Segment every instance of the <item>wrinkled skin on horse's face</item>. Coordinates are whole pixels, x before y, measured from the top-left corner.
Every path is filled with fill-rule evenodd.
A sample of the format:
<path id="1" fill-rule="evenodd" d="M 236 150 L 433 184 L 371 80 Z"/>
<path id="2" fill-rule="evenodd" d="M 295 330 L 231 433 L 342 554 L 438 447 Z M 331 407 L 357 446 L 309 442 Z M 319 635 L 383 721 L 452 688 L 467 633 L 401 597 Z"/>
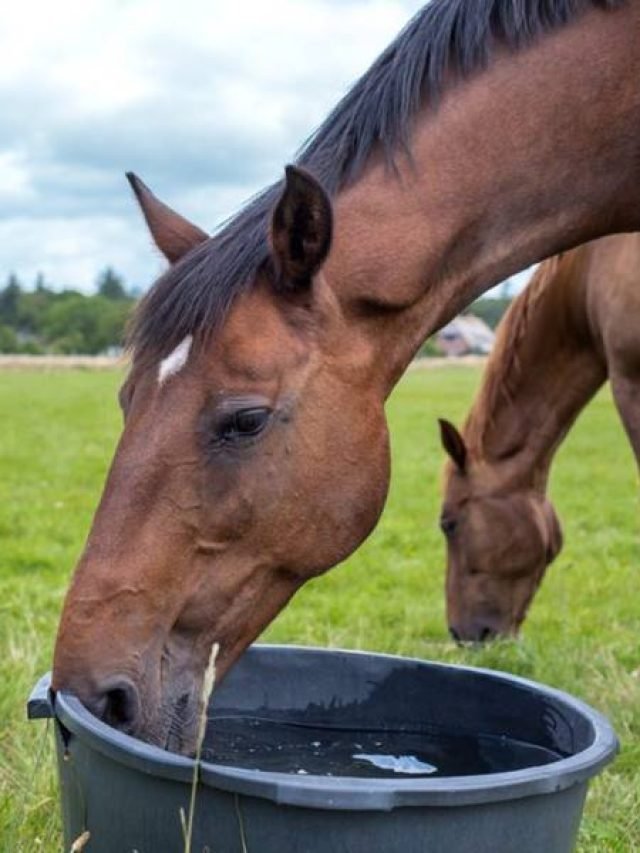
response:
<path id="1" fill-rule="evenodd" d="M 514 487 L 496 487 L 486 464 L 479 464 L 468 458 L 462 437 L 450 423 L 441 422 L 443 444 L 450 456 L 440 523 L 446 540 L 447 554 L 446 586 L 447 616 L 450 633 L 456 641 L 482 642 L 498 636 L 516 635 L 548 566 L 560 551 L 562 542 L 560 526 L 551 503 L 533 490 Z"/>
<path id="2" fill-rule="evenodd" d="M 321 253 L 309 259 L 309 282 L 284 292 L 265 276 L 235 302 L 222 328 L 203 346 L 185 344 L 175 370 L 160 381 L 158 362 L 135 364 L 121 394 L 126 423 L 85 550 L 66 599 L 55 652 L 53 687 L 74 691 L 99 717 L 144 739 L 186 753 L 193 749 L 203 672 L 213 643 L 219 643 L 218 679 L 306 580 L 327 570 L 350 554 L 374 527 L 385 501 L 389 474 L 388 441 L 382 395 L 360 381 L 366 357 L 355 352 L 344 329 L 340 308 L 321 270 L 330 235 L 330 203 L 309 176 L 291 172 L 281 205 L 285 208 L 271 238 L 280 268 L 287 275 L 289 245 L 298 237 L 288 232 L 306 218 L 287 208 L 305 205 L 325 210 L 304 245 L 306 254 L 314 253 L 313 239 L 323 228 Z"/>

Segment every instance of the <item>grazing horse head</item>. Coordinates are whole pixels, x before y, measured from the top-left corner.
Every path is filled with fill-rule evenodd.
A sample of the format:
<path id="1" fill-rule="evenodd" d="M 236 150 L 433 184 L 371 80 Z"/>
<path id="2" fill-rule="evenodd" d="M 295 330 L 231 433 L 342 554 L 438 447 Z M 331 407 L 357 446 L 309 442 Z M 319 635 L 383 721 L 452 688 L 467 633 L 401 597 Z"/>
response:
<path id="1" fill-rule="evenodd" d="M 551 502 L 534 490 L 515 487 L 492 487 L 491 474 L 470 457 L 463 438 L 451 422 L 440 420 L 442 444 L 449 457 L 440 525 L 446 540 L 447 558 L 446 581 L 447 615 L 450 633 L 456 641 L 484 642 L 497 636 L 516 635 L 548 566 L 563 547 L 561 529 Z"/>
<path id="2" fill-rule="evenodd" d="M 388 441 L 382 396 L 366 382 L 369 353 L 355 335 L 347 336 L 341 309 L 323 278 L 323 265 L 331 243 L 332 206 L 322 187 L 307 173 L 291 167 L 264 234 L 267 253 L 248 288 L 236 298 L 214 333 L 186 335 L 178 341 L 139 344 L 120 396 L 125 425 L 86 547 L 76 572 L 62 617 L 54 666 L 54 684 L 74 691 L 96 714 L 115 725 L 160 744 L 187 751 L 192 746 L 201 677 L 213 642 L 220 644 L 218 672 L 222 674 L 305 581 L 343 560 L 367 536 L 379 517 L 387 492 L 389 470 Z M 166 298 L 180 299 L 180 287 L 188 286 L 199 252 L 215 250 L 215 241 L 158 201 L 138 179 L 130 178 L 154 240 L 174 266 L 168 273 Z M 152 298 L 142 305 L 134 344 L 151 331 L 157 307 Z M 210 287 L 216 288 L 216 267 L 212 267 Z M 182 311 L 190 310 L 188 291 Z"/>

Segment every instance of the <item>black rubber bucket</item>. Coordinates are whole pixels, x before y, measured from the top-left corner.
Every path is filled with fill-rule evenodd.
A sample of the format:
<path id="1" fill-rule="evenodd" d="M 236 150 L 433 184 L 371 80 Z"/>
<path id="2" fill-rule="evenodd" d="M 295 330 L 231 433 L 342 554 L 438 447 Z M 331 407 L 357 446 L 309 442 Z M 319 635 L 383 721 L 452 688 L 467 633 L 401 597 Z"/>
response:
<path id="1" fill-rule="evenodd" d="M 386 742 L 406 739 L 414 753 L 424 743 L 473 743 L 473 761 L 499 754 L 508 771 L 447 776 L 419 762 L 416 776 L 394 775 L 397 764 L 385 776 L 324 775 L 293 765 L 290 772 L 232 766 L 205 757 L 200 768 L 192 851 L 199 853 L 469 853 L 569 853 L 574 847 L 589 780 L 616 755 L 617 740 L 608 722 L 590 707 L 566 694 L 507 674 L 382 655 L 317 649 L 257 645 L 248 651 L 213 695 L 207 738 L 226 740 L 229 724 L 265 727 L 297 737 L 307 729 L 312 744 L 321 747 L 322 734 L 366 749 L 373 741 L 384 754 Z M 194 762 L 118 733 L 93 717 L 72 695 L 58 694 L 52 709 L 46 676 L 35 688 L 28 706 L 30 718 L 54 716 L 66 848 L 87 829 L 90 834 L 86 853 L 133 851 L 140 853 L 184 853 L 184 844 L 179 811 L 188 807 Z M 356 761 L 371 768 L 371 756 L 363 753 Z M 520 751 L 525 750 L 528 766 L 518 767 Z M 461 757 L 455 748 L 444 761 Z"/>

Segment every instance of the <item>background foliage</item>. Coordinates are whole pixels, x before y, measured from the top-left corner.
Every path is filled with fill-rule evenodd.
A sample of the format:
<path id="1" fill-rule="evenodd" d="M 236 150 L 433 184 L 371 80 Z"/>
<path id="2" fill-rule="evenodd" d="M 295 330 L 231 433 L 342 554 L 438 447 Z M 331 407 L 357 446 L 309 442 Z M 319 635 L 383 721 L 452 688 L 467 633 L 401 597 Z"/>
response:
<path id="1" fill-rule="evenodd" d="M 15 275 L 10 275 L 4 288 L 0 290 L 0 353 L 14 353 L 99 354 L 121 345 L 127 318 L 135 302 L 135 297 L 127 291 L 120 276 L 108 267 L 99 277 L 95 294 L 88 295 L 72 290 L 57 290 L 49 287 L 40 276 L 33 289 L 24 289 Z"/>

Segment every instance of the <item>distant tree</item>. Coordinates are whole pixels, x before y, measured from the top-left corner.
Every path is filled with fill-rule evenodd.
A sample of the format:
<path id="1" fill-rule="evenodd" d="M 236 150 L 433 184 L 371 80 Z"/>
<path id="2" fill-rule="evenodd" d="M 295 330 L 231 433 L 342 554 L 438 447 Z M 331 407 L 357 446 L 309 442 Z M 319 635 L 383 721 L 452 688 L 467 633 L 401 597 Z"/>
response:
<path id="1" fill-rule="evenodd" d="M 418 353 L 418 357 L 434 357 L 441 356 L 442 352 L 436 342 L 435 336 L 433 336 L 428 338 L 422 345 Z"/>
<path id="2" fill-rule="evenodd" d="M 16 351 L 20 354 L 39 355 L 45 354 L 46 350 L 37 340 L 26 340 L 20 342 Z"/>
<path id="3" fill-rule="evenodd" d="M 100 343 L 100 351 L 116 346 L 122 346 L 124 342 L 126 322 L 133 307 L 134 302 L 130 299 L 114 301 L 101 299 L 100 314 L 98 329 L 98 339 Z M 101 297 L 93 297 L 97 300 Z"/>
<path id="4" fill-rule="evenodd" d="M 99 296 L 115 301 L 122 300 L 126 300 L 128 297 L 123 280 L 110 266 L 99 275 L 97 283 L 97 291 Z"/>
<path id="5" fill-rule="evenodd" d="M 18 304 L 15 326 L 18 330 L 32 336 L 41 336 L 49 308 L 63 296 L 42 286 L 30 291 L 22 291 Z"/>
<path id="6" fill-rule="evenodd" d="M 5 287 L 0 289 L 0 352 L 49 352 L 96 354 L 122 343 L 126 319 L 136 301 L 126 292 L 122 279 L 110 268 L 101 273 L 98 283 L 99 293 L 91 296 L 72 290 L 54 290 L 48 286 L 42 274 L 38 274 L 34 287 L 24 291 L 15 275 L 10 275 Z"/>
<path id="7" fill-rule="evenodd" d="M 49 309 L 42 330 L 45 341 L 52 346 L 55 351 L 66 353 L 76 353 L 97 354 L 112 346 L 120 345 L 123 338 L 126 319 L 132 304 L 129 300 L 123 301 L 114 301 L 101 296 L 88 297 L 81 294 L 70 294 L 67 298 L 56 301 Z"/>
<path id="8" fill-rule="evenodd" d="M 38 272 L 35 280 L 34 287 L 37 292 L 50 292 L 46 285 L 44 274 L 42 272 Z"/>
<path id="9" fill-rule="evenodd" d="M 482 319 L 494 330 L 512 301 L 510 297 L 484 297 L 477 300 L 471 305 L 466 313 L 472 314 Z"/>
<path id="10" fill-rule="evenodd" d="M 79 294 L 69 294 L 50 305 L 44 318 L 41 331 L 44 339 L 56 352 L 71 353 L 81 353 L 93 352 L 92 344 L 95 338 L 98 319 L 91 300 Z"/>
<path id="11" fill-rule="evenodd" d="M 4 289 L 0 291 L 0 322 L 9 326 L 15 326 L 18 316 L 18 308 L 22 290 L 19 282 L 14 273 L 10 274 Z"/>
<path id="12" fill-rule="evenodd" d="M 59 352 L 96 354 L 105 347 L 99 333 L 100 315 L 100 305 L 104 300 L 98 297 L 88 298 L 81 294 L 74 294 L 53 304 L 47 314 L 43 329 L 47 341 Z"/>
<path id="13" fill-rule="evenodd" d="M 19 350 L 19 343 L 16 335 L 13 329 L 8 326 L 3 324 L 4 325 L 0 325 L 0 353 L 17 353 Z"/>

